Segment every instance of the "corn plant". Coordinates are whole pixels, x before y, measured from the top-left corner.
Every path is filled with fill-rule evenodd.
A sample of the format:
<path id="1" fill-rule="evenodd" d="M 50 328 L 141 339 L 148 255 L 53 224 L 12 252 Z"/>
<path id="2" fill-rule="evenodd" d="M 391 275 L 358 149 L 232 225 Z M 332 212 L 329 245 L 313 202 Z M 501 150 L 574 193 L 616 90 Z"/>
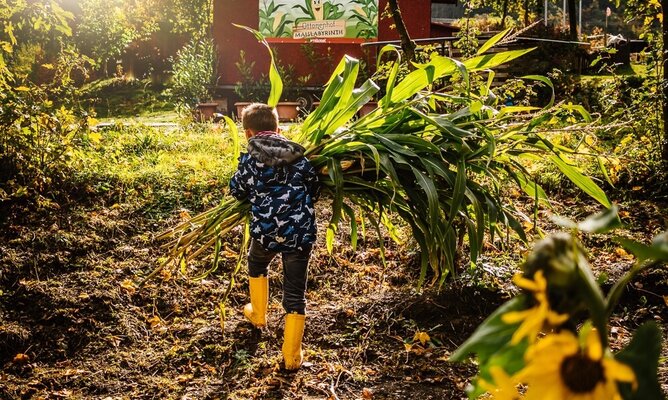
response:
<path id="1" fill-rule="evenodd" d="M 293 22 L 289 17 L 290 15 L 284 12 L 279 12 L 281 4 L 276 5 L 274 1 L 273 1 L 263 3 L 264 7 L 259 10 L 259 29 L 262 34 L 271 37 L 291 37 L 291 31 L 290 26 Z"/>
<path id="2" fill-rule="evenodd" d="M 520 218 L 529 219 L 502 199 L 502 188 L 511 180 L 538 202 L 547 203 L 548 198 L 521 163 L 523 158 L 538 158 L 551 161 L 582 190 L 607 207 L 611 205 L 601 189 L 568 161 L 566 148 L 554 145 L 541 132 L 540 128 L 562 110 L 552 108 L 552 102 L 544 109 L 529 107 L 500 107 L 491 89 L 491 80 L 478 91 L 459 90 L 460 84 L 438 92 L 431 91 L 433 82 L 456 78 L 468 83 L 470 74 L 485 71 L 522 56 L 532 49 L 476 56 L 464 62 L 436 55 L 430 61 L 419 65 L 401 81 L 397 80 L 399 61 L 392 66 L 383 97 L 379 100 L 377 110 L 356 120 L 357 111 L 379 91 L 378 85 L 370 79 L 355 88 L 360 68 L 359 61 L 346 55 L 337 66 L 324 90 L 320 105 L 303 122 L 296 140 L 307 148 L 306 154 L 315 168 L 321 172 L 321 183 L 332 200 L 332 216 L 326 232 L 326 244 L 330 253 L 340 222 L 349 221 L 352 247 L 356 247 L 358 236 L 358 220 L 367 221 L 379 231 L 382 224 L 394 231 L 391 215 L 399 216 L 410 227 L 421 252 L 419 285 L 424 283 L 430 267 L 442 283 L 447 276 L 456 273 L 457 242 L 467 235 L 471 263 L 477 262 L 487 232 L 491 238 L 505 234 L 504 226 L 511 229 L 523 240 L 527 240 Z M 172 240 L 167 244 L 170 260 L 191 260 L 215 244 L 217 236 L 227 233 L 242 221 L 249 209 L 247 201 L 225 200 L 221 205 L 161 235 Z M 237 138 L 236 127 L 229 122 L 232 138 Z M 582 108 L 568 106 L 582 113 L 584 119 L 590 118 Z M 544 77 L 526 77 L 550 84 Z M 380 55 L 396 50 L 388 46 Z M 499 41 L 503 34 L 490 40 Z M 434 110 L 450 110 L 445 113 Z"/>
<path id="3" fill-rule="evenodd" d="M 357 37 L 364 38 L 374 38 L 378 37 L 378 2 L 375 0 L 353 0 L 352 2 L 355 6 L 352 11 L 351 19 L 357 20 L 355 27 L 357 30 Z"/>

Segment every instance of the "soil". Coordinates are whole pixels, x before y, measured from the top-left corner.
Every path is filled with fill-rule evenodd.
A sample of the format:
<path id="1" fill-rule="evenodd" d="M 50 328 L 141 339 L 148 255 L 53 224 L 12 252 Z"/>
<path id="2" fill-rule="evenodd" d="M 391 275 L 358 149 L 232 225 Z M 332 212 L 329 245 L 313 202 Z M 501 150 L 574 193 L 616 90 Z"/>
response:
<path id="1" fill-rule="evenodd" d="M 354 253 L 342 233 L 331 257 L 320 242 L 314 251 L 309 280 L 307 331 L 304 340 L 306 365 L 292 374 L 280 368 L 283 316 L 280 304 L 280 275 L 275 267 L 270 275 L 271 294 L 268 327 L 258 331 L 243 319 L 240 309 L 247 300 L 245 273 L 237 275 L 222 319 L 219 304 L 229 283 L 239 231 L 231 235 L 226 258 L 218 271 L 199 281 L 184 277 L 179 270 L 167 269 L 140 290 L 133 284 L 153 269 L 165 252 L 153 240 L 154 235 L 178 222 L 179 212 L 165 219 L 148 216 L 139 206 L 129 204 L 95 205 L 92 201 L 38 211 L 15 207 L 5 209 L 0 224 L 0 399 L 274 399 L 466 399 L 465 388 L 477 371 L 474 363 L 449 364 L 448 355 L 470 335 L 481 320 L 515 292 L 508 281 L 527 248 L 518 242 L 505 249 L 498 243 L 488 245 L 481 268 L 465 272 L 439 289 L 438 284 L 417 291 L 417 253 L 411 245 L 398 246 L 387 241 L 387 265 L 381 264 L 377 239 L 362 240 Z M 629 287 L 612 322 L 612 348 L 619 348 L 629 341 L 633 330 L 644 321 L 655 319 L 666 333 L 668 275 L 664 267 L 646 271 Z M 668 226 L 668 206 L 646 201 L 632 201 L 622 205 L 622 217 L 629 225 L 628 234 L 646 240 Z M 585 238 L 596 274 L 607 274 L 607 285 L 631 266 L 633 260 L 606 237 Z M 596 207 L 564 199 L 559 211 L 574 218 L 586 215 Z M 659 375 L 664 391 L 668 388 L 665 339 Z M 417 332 L 426 332 L 430 339 L 424 344 L 413 338 Z M 204 262 L 185 271 L 191 276 L 206 266 Z M 320 208 L 320 221 L 325 224 L 327 212 L 325 204 Z M 548 231 L 556 228 L 548 223 L 540 227 Z"/>

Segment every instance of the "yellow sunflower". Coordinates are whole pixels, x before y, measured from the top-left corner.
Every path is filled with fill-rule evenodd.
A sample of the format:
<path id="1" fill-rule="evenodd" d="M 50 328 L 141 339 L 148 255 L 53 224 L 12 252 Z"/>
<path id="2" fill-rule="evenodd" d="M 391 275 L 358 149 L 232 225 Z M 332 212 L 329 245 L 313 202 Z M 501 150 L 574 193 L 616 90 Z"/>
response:
<path id="1" fill-rule="evenodd" d="M 482 379 L 479 382 L 480 387 L 487 391 L 489 396 L 486 398 L 497 400 L 515 400 L 522 399 L 517 389 L 518 384 L 514 378 L 510 376 L 499 366 L 493 366 L 489 369 L 493 380 L 493 384 Z"/>
<path id="2" fill-rule="evenodd" d="M 510 312 L 506 313 L 502 316 L 502 321 L 507 324 L 513 324 L 522 321 L 522 323 L 514 333 L 511 340 L 511 344 L 514 345 L 520 342 L 526 336 L 531 344 L 536 340 L 537 336 L 545 326 L 552 327 L 557 327 L 567 320 L 569 316 L 556 313 L 550 309 L 547 294 L 547 282 L 543 275 L 543 271 L 538 270 L 534 275 L 534 280 L 527 279 L 520 274 L 514 275 L 513 280 L 516 285 L 531 292 L 536 302 L 536 306 L 527 310 Z"/>
<path id="3" fill-rule="evenodd" d="M 622 400 L 617 388 L 617 382 L 624 382 L 631 383 L 635 391 L 637 384 L 633 370 L 627 365 L 615 360 L 610 356 L 604 353 L 597 331 L 592 329 L 587 336 L 585 346 L 581 348 L 577 337 L 569 331 L 565 331 L 547 336 L 528 349 L 525 355 L 526 366 L 515 375 L 516 379 L 528 385 L 527 391 L 524 398 L 528 400 Z"/>

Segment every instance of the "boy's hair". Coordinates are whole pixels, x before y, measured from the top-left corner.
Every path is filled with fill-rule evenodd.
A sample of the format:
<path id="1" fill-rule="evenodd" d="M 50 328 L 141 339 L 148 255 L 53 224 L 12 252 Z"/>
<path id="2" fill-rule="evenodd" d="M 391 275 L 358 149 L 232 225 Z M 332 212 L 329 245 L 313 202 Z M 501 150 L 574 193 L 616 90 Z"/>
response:
<path id="1" fill-rule="evenodd" d="M 254 132 L 269 131 L 277 132 L 278 126 L 278 114 L 275 109 L 263 103 L 252 103 L 243 109 L 242 114 L 241 112 L 242 125 L 244 129 L 249 129 Z"/>

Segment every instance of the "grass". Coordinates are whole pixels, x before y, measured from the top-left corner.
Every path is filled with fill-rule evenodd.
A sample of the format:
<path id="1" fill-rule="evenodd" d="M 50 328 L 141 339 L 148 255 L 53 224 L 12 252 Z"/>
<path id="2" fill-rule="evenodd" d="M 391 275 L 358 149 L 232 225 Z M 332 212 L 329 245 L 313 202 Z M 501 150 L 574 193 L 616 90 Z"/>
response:
<path id="1" fill-rule="evenodd" d="M 624 65 L 617 68 L 612 71 L 606 68 L 596 74 L 583 74 L 578 77 L 583 81 L 600 80 L 610 80 L 615 78 L 615 76 L 632 76 L 645 77 L 652 72 L 648 70 L 647 65 L 643 64 L 632 63 L 629 65 Z"/>
<path id="2" fill-rule="evenodd" d="M 86 168 L 78 168 L 77 179 L 88 183 L 94 192 L 109 193 L 124 198 L 135 196 L 144 204 L 146 211 L 166 212 L 180 207 L 199 209 L 211 206 L 219 201 L 236 165 L 236 155 L 232 154 L 231 140 L 222 126 L 211 124 L 193 124 L 170 128 L 156 128 L 140 124 L 123 125 L 119 124 L 99 132 L 80 155 L 80 163 Z"/>
<path id="3" fill-rule="evenodd" d="M 82 95 L 85 106 L 94 112 L 97 117 L 102 119 L 116 117 L 148 117 L 166 114 L 176 114 L 173 102 L 164 93 L 166 87 L 160 84 L 156 84 L 148 80 L 128 80 L 120 78 L 111 78 L 92 82 L 82 88 Z"/>

